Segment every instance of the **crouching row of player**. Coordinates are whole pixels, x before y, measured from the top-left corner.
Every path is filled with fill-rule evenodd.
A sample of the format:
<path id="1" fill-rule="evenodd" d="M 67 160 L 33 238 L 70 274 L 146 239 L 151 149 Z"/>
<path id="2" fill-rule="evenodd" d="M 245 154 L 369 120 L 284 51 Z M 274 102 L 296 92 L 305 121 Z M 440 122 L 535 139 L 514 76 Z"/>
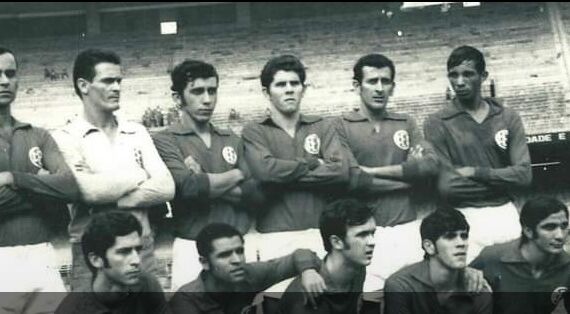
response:
<path id="1" fill-rule="evenodd" d="M 371 208 L 364 203 L 351 199 L 335 201 L 327 207 L 320 217 L 319 226 L 322 242 L 327 253 L 322 261 L 311 250 L 299 249 L 290 255 L 264 262 L 246 263 L 244 238 L 241 233 L 229 225 L 220 223 L 208 224 L 198 235 L 196 243 L 203 269 L 197 278 L 181 287 L 167 302 L 155 278 L 141 271 L 141 225 L 134 216 L 123 212 L 109 212 L 94 216 L 82 239 L 84 256 L 93 274 L 92 289 L 89 293 L 71 293 L 61 304 L 56 313 L 101 313 L 110 309 L 115 313 L 255 313 L 255 296 L 268 287 L 289 277 L 298 276 L 289 286 L 279 301 L 279 313 L 361 313 L 361 298 L 366 270 L 371 261 L 375 246 L 374 236 L 376 225 Z M 521 238 L 505 243 L 486 247 L 467 268 L 467 256 L 470 226 L 461 212 L 451 208 L 440 208 L 422 221 L 420 228 L 421 244 L 425 253 L 424 260 L 405 267 L 387 279 L 383 304 L 385 313 L 551 313 L 563 297 L 566 308 L 570 305 L 570 299 L 566 291 L 570 281 L 570 255 L 563 250 L 564 241 L 568 233 L 568 211 L 565 205 L 555 199 L 542 197 L 528 201 L 523 207 L 520 217 L 522 232 Z M 392 253 L 379 251 L 375 254 L 389 255 Z"/>

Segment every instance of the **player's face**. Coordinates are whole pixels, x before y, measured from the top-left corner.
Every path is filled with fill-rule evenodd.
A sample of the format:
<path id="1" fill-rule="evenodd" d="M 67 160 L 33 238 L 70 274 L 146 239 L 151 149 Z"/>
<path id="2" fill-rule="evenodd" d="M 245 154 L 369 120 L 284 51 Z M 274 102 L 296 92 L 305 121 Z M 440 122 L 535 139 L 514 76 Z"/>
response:
<path id="1" fill-rule="evenodd" d="M 377 68 L 369 66 L 364 66 L 362 69 L 362 83 L 355 82 L 356 91 L 360 96 L 362 103 L 372 112 L 384 110 L 388 104 L 389 98 L 393 94 L 394 86 L 391 70 L 389 67 Z"/>
<path id="2" fill-rule="evenodd" d="M 299 111 L 301 102 L 305 89 L 297 73 L 293 71 L 288 71 L 279 70 L 275 74 L 269 88 L 265 90 L 265 94 L 269 99 L 274 108 L 284 115 L 289 116 Z"/>
<path id="3" fill-rule="evenodd" d="M 542 251 L 551 254 L 558 254 L 562 252 L 566 237 L 568 236 L 568 219 L 564 211 L 557 212 L 559 213 L 552 214 L 543 220 L 536 226 L 535 231 L 531 240 Z"/>
<path id="4" fill-rule="evenodd" d="M 374 236 L 376 229 L 376 224 L 374 218 L 370 218 L 366 223 L 361 225 L 348 227 L 344 241 L 344 247 L 343 254 L 348 261 L 355 265 L 362 266 L 366 266 L 370 264 L 372 258 L 375 245 Z"/>
<path id="5" fill-rule="evenodd" d="M 209 122 L 213 114 L 217 101 L 217 95 L 218 83 L 216 77 L 211 77 L 207 78 L 198 78 L 189 82 L 184 90 L 182 95 L 175 95 L 175 100 L 185 113 L 189 115 L 193 120 L 199 123 L 205 123 Z"/>
<path id="6" fill-rule="evenodd" d="M 478 73 L 475 66 L 475 62 L 471 60 L 465 60 L 460 64 L 452 68 L 448 71 L 448 78 L 452 88 L 454 91 L 458 100 L 467 102 L 473 100 L 481 94 L 481 84 L 487 77 L 487 73 Z"/>
<path id="7" fill-rule="evenodd" d="M 106 112 L 112 112 L 120 108 L 119 102 L 120 98 L 122 77 L 120 65 L 105 62 L 95 65 L 95 76 L 91 82 L 87 82 L 85 87 L 87 93 L 82 96 L 89 98 L 90 102 L 100 110 Z"/>
<path id="8" fill-rule="evenodd" d="M 13 55 L 9 53 L 5 53 L 0 55 L 0 107 L 6 107 L 10 105 L 15 99 L 18 87 L 18 83 L 17 68 L 15 59 Z"/>
<path id="9" fill-rule="evenodd" d="M 245 263 L 244 244 L 238 235 L 232 237 L 215 239 L 212 243 L 212 251 L 209 255 L 209 258 L 206 267 L 213 276 L 219 280 L 230 283 L 238 283 L 245 280 L 245 272 L 244 267 Z"/>
<path id="10" fill-rule="evenodd" d="M 116 284 L 123 286 L 131 286 L 139 283 L 141 274 L 140 265 L 141 260 L 140 256 L 140 252 L 142 248 L 142 241 L 140 235 L 135 231 L 127 235 L 116 237 L 115 244 L 106 251 L 106 258 L 108 263 L 106 267 L 99 268 L 99 271 L 103 272 L 107 279 Z"/>
<path id="11" fill-rule="evenodd" d="M 436 252 L 431 258 L 435 258 L 444 266 L 450 269 L 462 269 L 467 266 L 466 259 L 468 244 L 468 231 L 464 230 L 459 230 L 461 231 L 448 232 L 436 240 L 435 244 Z"/>

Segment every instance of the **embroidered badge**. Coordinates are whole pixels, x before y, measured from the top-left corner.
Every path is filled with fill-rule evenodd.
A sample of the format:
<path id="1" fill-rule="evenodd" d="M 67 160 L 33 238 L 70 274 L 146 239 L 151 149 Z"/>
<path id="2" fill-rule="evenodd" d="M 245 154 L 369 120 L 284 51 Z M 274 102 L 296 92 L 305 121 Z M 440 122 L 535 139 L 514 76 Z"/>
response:
<path id="1" fill-rule="evenodd" d="M 39 147 L 35 146 L 36 147 L 32 147 L 29 151 L 29 158 L 31 163 L 36 167 L 41 169 L 42 167 L 43 169 L 43 164 L 42 160 L 43 158 L 43 154 Z"/>
<path id="2" fill-rule="evenodd" d="M 313 133 L 313 134 L 308 135 L 305 139 L 304 144 L 304 148 L 307 153 L 315 155 L 319 155 L 318 154 L 320 150 L 320 140 L 318 136 L 318 135 Z"/>
<path id="3" fill-rule="evenodd" d="M 562 298 L 564 294 L 568 292 L 568 288 L 563 286 L 556 288 L 551 295 L 551 301 L 553 305 L 556 305 Z"/>
<path id="4" fill-rule="evenodd" d="M 498 146 L 504 150 L 506 150 L 508 146 L 508 139 L 509 131 L 505 129 L 498 131 L 495 135 L 495 141 Z"/>
<path id="5" fill-rule="evenodd" d="M 143 161 L 142 152 L 139 148 L 134 148 L 134 155 L 136 163 L 143 169 L 144 169 L 144 165 Z"/>
<path id="6" fill-rule="evenodd" d="M 222 150 L 222 156 L 224 160 L 228 163 L 232 165 L 235 165 L 237 161 L 237 154 L 233 147 L 229 146 L 225 146 Z"/>
<path id="7" fill-rule="evenodd" d="M 399 130 L 394 133 L 393 138 L 394 142 L 396 146 L 403 150 L 408 150 L 410 145 L 409 135 L 407 131 L 405 130 Z"/>

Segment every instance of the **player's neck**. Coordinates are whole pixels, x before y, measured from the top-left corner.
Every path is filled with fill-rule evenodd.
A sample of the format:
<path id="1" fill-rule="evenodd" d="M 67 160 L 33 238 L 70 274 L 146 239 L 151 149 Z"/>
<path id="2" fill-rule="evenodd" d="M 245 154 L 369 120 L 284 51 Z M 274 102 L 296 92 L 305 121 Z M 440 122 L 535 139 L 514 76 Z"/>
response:
<path id="1" fill-rule="evenodd" d="M 86 121 L 90 123 L 94 126 L 103 130 L 116 128 L 117 126 L 116 120 L 113 112 L 98 110 L 93 106 L 85 105 L 84 108 L 84 117 Z"/>
<path id="2" fill-rule="evenodd" d="M 524 259 L 536 269 L 540 269 L 545 267 L 551 263 L 556 257 L 556 255 L 547 253 L 542 250 L 530 240 L 520 246 L 521 255 L 522 255 Z"/>
<path id="3" fill-rule="evenodd" d="M 223 292 L 232 291 L 234 287 L 235 289 L 236 284 L 220 279 L 217 278 L 208 271 L 205 271 L 205 275 L 203 278 L 206 292 Z"/>
<path id="4" fill-rule="evenodd" d="M 459 106 L 463 108 L 477 123 L 482 123 L 487 117 L 489 113 L 490 108 L 488 103 L 479 96 L 473 103 L 469 102 L 466 104 L 458 101 Z"/>
<path id="5" fill-rule="evenodd" d="M 333 251 L 328 255 L 326 259 L 323 267 L 326 267 L 328 273 L 329 273 L 333 283 L 338 287 L 344 287 L 349 288 L 352 282 L 357 274 L 365 269 L 365 267 L 351 263 L 339 253 Z"/>
<path id="6" fill-rule="evenodd" d="M 460 270 L 455 269 L 451 269 L 445 266 L 436 258 L 432 257 L 428 262 L 430 279 L 437 291 L 456 291 L 461 289 L 460 284 Z"/>
<path id="7" fill-rule="evenodd" d="M 98 273 L 95 278 L 92 285 L 93 292 L 97 294 L 98 299 L 105 303 L 106 302 L 111 302 L 125 297 L 129 290 L 127 286 L 117 284 L 109 279 L 102 273 Z"/>
<path id="8" fill-rule="evenodd" d="M 469 112 L 476 112 L 482 110 L 484 110 L 487 105 L 480 94 L 477 94 L 473 99 L 465 100 L 459 100 L 459 98 L 454 98 L 456 103 L 460 108 Z"/>
<path id="9" fill-rule="evenodd" d="M 210 132 L 210 123 L 209 121 L 205 122 L 200 122 L 193 119 L 187 114 L 183 112 L 181 120 L 182 124 L 185 128 L 191 129 L 195 131 L 199 134 L 205 134 Z"/>
<path id="10" fill-rule="evenodd" d="M 12 121 L 11 110 L 11 106 L 8 105 L 8 106 L 0 108 L 0 127 L 3 128 L 12 128 Z"/>
<path id="11" fill-rule="evenodd" d="M 298 123 L 300 119 L 300 112 L 298 111 L 290 115 L 285 115 L 280 112 L 276 110 L 272 110 L 271 114 L 271 118 L 275 124 L 283 129 L 288 133 L 293 136 L 295 132 Z"/>
<path id="12" fill-rule="evenodd" d="M 376 110 L 370 110 L 367 106 L 362 103 L 360 105 L 360 110 L 361 114 L 370 120 L 370 121 L 377 122 L 384 120 L 387 115 L 386 107 Z"/>

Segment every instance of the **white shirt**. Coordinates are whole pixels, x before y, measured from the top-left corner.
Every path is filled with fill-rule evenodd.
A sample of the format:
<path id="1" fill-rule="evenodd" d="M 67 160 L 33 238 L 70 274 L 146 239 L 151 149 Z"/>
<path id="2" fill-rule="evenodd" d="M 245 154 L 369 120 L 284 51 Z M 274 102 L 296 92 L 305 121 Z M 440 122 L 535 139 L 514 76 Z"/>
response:
<path id="1" fill-rule="evenodd" d="M 127 121 L 117 120 L 117 134 L 113 141 L 100 129 L 96 127 L 81 117 L 57 131 L 53 132 L 53 136 L 57 143 L 67 163 L 74 173 L 82 194 L 83 202 L 70 205 L 71 219 L 69 230 L 72 242 L 79 242 L 91 214 L 98 211 L 121 208 L 129 209 L 139 220 L 143 227 L 143 236 L 151 234 L 150 226 L 146 208 L 169 201 L 174 197 L 175 186 L 171 174 L 161 159 L 148 132 L 142 125 Z M 78 170 L 77 164 L 83 164 L 88 169 Z"/>

